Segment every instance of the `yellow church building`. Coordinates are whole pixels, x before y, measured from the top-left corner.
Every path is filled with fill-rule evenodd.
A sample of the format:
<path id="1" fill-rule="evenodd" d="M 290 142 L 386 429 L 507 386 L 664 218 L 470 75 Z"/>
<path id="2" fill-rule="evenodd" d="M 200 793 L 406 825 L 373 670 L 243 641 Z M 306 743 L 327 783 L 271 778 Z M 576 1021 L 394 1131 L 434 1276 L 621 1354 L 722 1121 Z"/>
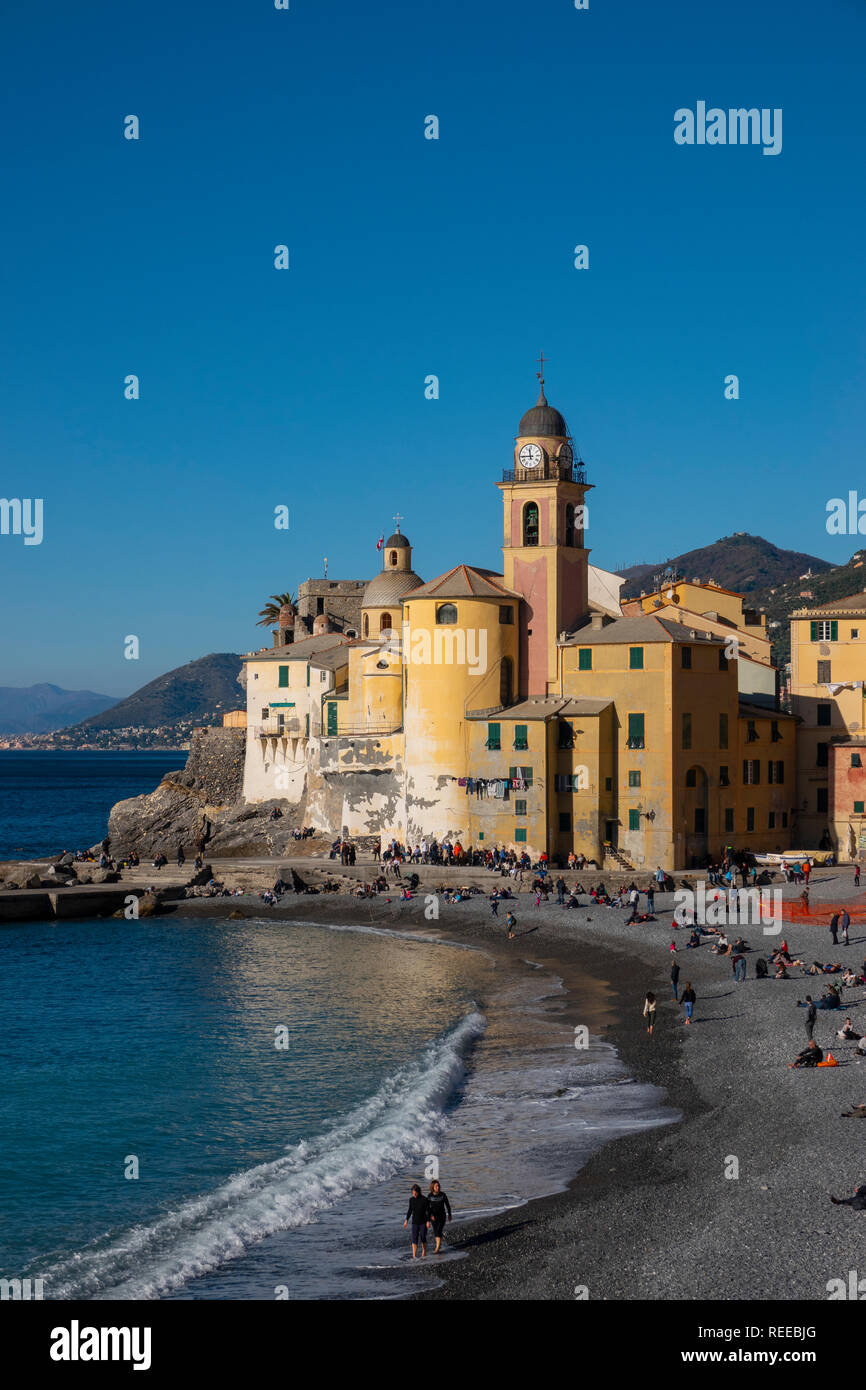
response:
<path id="1" fill-rule="evenodd" d="M 435 836 L 482 848 L 496 845 L 563 860 L 572 849 L 601 864 L 647 870 L 699 867 L 726 849 L 784 850 L 790 847 L 796 789 L 796 720 L 778 709 L 765 624 L 727 590 L 683 581 L 622 607 L 619 578 L 590 565 L 586 540 L 589 483 L 562 415 L 547 402 L 542 381 L 537 403 L 521 418 L 511 457 L 497 485 L 503 501 L 502 570 L 460 564 L 427 582 L 414 569 L 411 543 L 398 529 L 384 544 L 382 570 L 364 588 L 359 636 L 330 632 L 325 619 L 313 636 L 291 640 L 292 612 L 281 616 L 274 647 L 246 656 L 247 732 L 244 796 L 252 804 L 282 797 L 295 806 L 302 821 L 336 835 L 378 835 L 412 845 Z"/>

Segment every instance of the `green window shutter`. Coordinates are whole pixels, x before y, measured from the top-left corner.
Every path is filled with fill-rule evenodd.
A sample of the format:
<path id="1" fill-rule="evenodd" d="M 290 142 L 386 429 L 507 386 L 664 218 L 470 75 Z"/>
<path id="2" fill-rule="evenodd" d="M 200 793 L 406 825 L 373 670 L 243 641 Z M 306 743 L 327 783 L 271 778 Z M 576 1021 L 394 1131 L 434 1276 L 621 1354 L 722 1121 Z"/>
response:
<path id="1" fill-rule="evenodd" d="M 526 842 L 527 838 L 527 831 L 525 827 L 515 827 L 515 842 Z"/>
<path id="2" fill-rule="evenodd" d="M 307 712 L 305 719 L 305 736 L 309 739 L 310 729 L 310 716 Z"/>
<path id="3" fill-rule="evenodd" d="M 816 620 L 810 621 L 810 640 L 815 643 L 818 639 L 818 624 Z"/>
<path id="4" fill-rule="evenodd" d="M 853 809 L 855 814 L 864 814 L 864 801 L 855 801 L 853 804 Z"/>
<path id="5" fill-rule="evenodd" d="M 509 767 L 509 771 L 508 775 L 510 780 L 514 780 L 518 775 L 518 771 L 517 767 L 513 765 Z"/>
<path id="6" fill-rule="evenodd" d="M 338 729 L 338 712 L 336 703 L 328 703 L 327 730 L 329 736 L 336 736 Z"/>
<path id="7" fill-rule="evenodd" d="M 306 683 L 308 687 L 310 684 L 310 667 L 308 663 L 306 670 Z"/>
<path id="8" fill-rule="evenodd" d="M 528 726 L 516 724 L 514 732 L 514 746 L 518 749 L 528 749 Z"/>
<path id="9" fill-rule="evenodd" d="M 289 670 L 288 666 L 280 666 L 278 670 L 278 685 L 283 688 L 289 686 Z"/>
<path id="10" fill-rule="evenodd" d="M 640 814 L 638 810 L 634 809 L 630 809 L 628 827 L 630 831 L 640 830 Z"/>
<path id="11" fill-rule="evenodd" d="M 526 816 L 527 812 L 527 805 L 526 800 L 517 799 L 515 802 L 515 816 Z"/>
<path id="12" fill-rule="evenodd" d="M 578 670 L 592 670 L 592 648 L 579 649 Z"/>
<path id="13" fill-rule="evenodd" d="M 832 620 L 830 625 L 831 631 L 830 640 L 834 641 L 838 640 L 838 620 Z"/>
<path id="14" fill-rule="evenodd" d="M 629 669 L 644 669 L 644 651 L 643 647 L 631 647 L 629 650 Z"/>
<path id="15" fill-rule="evenodd" d="M 642 747 L 644 743 L 644 713 L 630 713 L 628 716 L 628 739 L 630 746 L 637 747 Z"/>
<path id="16" fill-rule="evenodd" d="M 498 750 L 500 747 L 500 723 L 488 723 L 487 745 L 488 749 L 493 749 Z"/>

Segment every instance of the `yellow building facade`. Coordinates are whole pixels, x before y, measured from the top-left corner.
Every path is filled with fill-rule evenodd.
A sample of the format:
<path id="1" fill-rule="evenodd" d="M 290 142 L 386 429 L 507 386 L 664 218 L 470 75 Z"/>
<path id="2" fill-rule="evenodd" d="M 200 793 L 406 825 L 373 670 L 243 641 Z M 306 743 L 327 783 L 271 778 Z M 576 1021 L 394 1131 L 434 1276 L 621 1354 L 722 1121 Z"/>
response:
<path id="1" fill-rule="evenodd" d="M 866 852 L 866 818 L 864 814 L 866 770 L 866 592 L 830 603 L 796 611 L 791 617 L 791 708 L 799 720 L 798 816 L 801 839 L 811 847 L 833 850 L 842 861 L 855 859 Z"/>
<path id="2" fill-rule="evenodd" d="M 502 568 L 496 571 L 459 564 L 426 583 L 413 571 L 411 543 L 398 531 L 385 543 L 382 570 L 363 591 L 361 636 L 354 640 L 331 634 L 294 643 L 292 657 L 252 652 L 247 659 L 247 800 L 268 800 L 279 758 L 292 765 L 290 799 L 302 805 L 304 821 L 336 834 L 379 835 L 413 845 L 436 836 L 476 847 L 508 847 L 564 862 L 571 850 L 601 864 L 646 870 L 697 867 L 720 858 L 725 849 L 789 849 L 796 784 L 795 720 L 775 709 L 775 682 L 764 621 L 745 608 L 741 597 L 714 585 L 679 580 L 620 609 L 618 579 L 590 566 L 586 544 L 589 483 L 561 414 L 547 403 L 543 381 L 538 400 L 523 416 L 498 486 L 503 500 Z M 291 716 L 279 714 L 281 694 L 294 704 Z"/>

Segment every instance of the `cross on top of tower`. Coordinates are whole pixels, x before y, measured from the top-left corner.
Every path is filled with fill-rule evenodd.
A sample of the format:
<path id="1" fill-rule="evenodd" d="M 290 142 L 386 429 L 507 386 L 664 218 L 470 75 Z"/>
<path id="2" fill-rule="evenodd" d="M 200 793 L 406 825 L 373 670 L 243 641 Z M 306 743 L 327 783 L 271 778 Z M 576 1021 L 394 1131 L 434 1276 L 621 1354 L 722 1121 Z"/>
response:
<path id="1" fill-rule="evenodd" d="M 395 523 L 396 534 L 400 534 L 400 521 L 405 518 L 398 512 L 392 518 Z"/>
<path id="2" fill-rule="evenodd" d="M 548 405 L 544 391 L 544 382 L 545 384 L 544 372 L 545 362 L 550 360 L 545 358 L 542 350 L 537 360 L 539 364 L 539 370 L 536 374 L 540 384 L 539 390 L 538 405 Z"/>

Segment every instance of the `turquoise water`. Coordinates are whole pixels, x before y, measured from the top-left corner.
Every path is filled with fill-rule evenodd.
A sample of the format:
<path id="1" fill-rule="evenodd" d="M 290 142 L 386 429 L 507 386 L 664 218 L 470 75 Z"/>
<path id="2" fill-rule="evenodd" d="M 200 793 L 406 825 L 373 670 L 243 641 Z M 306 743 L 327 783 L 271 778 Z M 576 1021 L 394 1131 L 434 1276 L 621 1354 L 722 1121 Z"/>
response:
<path id="1" fill-rule="evenodd" d="M 517 956 L 503 969 L 484 952 L 401 932 L 397 906 L 393 928 L 359 924 L 347 900 L 345 923 L 328 927 L 280 921 L 166 918 L 13 924 L 0 927 L 0 1278 L 43 1278 L 45 1298 L 291 1299 L 401 1297 L 415 1286 L 402 1224 L 410 1184 L 438 1167 L 458 1218 L 497 1211 L 563 1186 L 597 1147 L 619 1133 L 672 1119 L 654 1088 L 632 1084 L 606 1043 L 576 1051 L 557 976 Z M 99 840 L 113 800 L 153 788 L 162 772 L 180 765 L 178 755 L 0 755 L 0 827 L 8 854 L 20 843 L 32 854 Z"/>
<path id="2" fill-rule="evenodd" d="M 153 791 L 166 772 L 185 767 L 187 753 L 39 752 L 0 750 L 0 859 L 35 858 L 92 846 L 104 838 L 110 807 L 119 800 Z"/>
<path id="3" fill-rule="evenodd" d="M 486 970 L 479 955 L 396 939 L 272 923 L 189 922 L 168 920 L 9 927 L 0 931 L 0 966 L 4 979 L 0 1056 L 4 1080 L 0 1110 L 0 1208 L 3 1212 L 1 1272 L 45 1277 L 45 1297 L 154 1296 L 180 1291 L 277 1231 L 287 1230 L 403 1168 L 437 1142 L 444 1113 L 459 1097 L 465 1059 L 484 1027 L 472 996 Z M 288 1048 L 277 1049 L 275 1029 L 288 1029 Z M 229 1296 L 243 1296 L 244 1277 Z"/>

